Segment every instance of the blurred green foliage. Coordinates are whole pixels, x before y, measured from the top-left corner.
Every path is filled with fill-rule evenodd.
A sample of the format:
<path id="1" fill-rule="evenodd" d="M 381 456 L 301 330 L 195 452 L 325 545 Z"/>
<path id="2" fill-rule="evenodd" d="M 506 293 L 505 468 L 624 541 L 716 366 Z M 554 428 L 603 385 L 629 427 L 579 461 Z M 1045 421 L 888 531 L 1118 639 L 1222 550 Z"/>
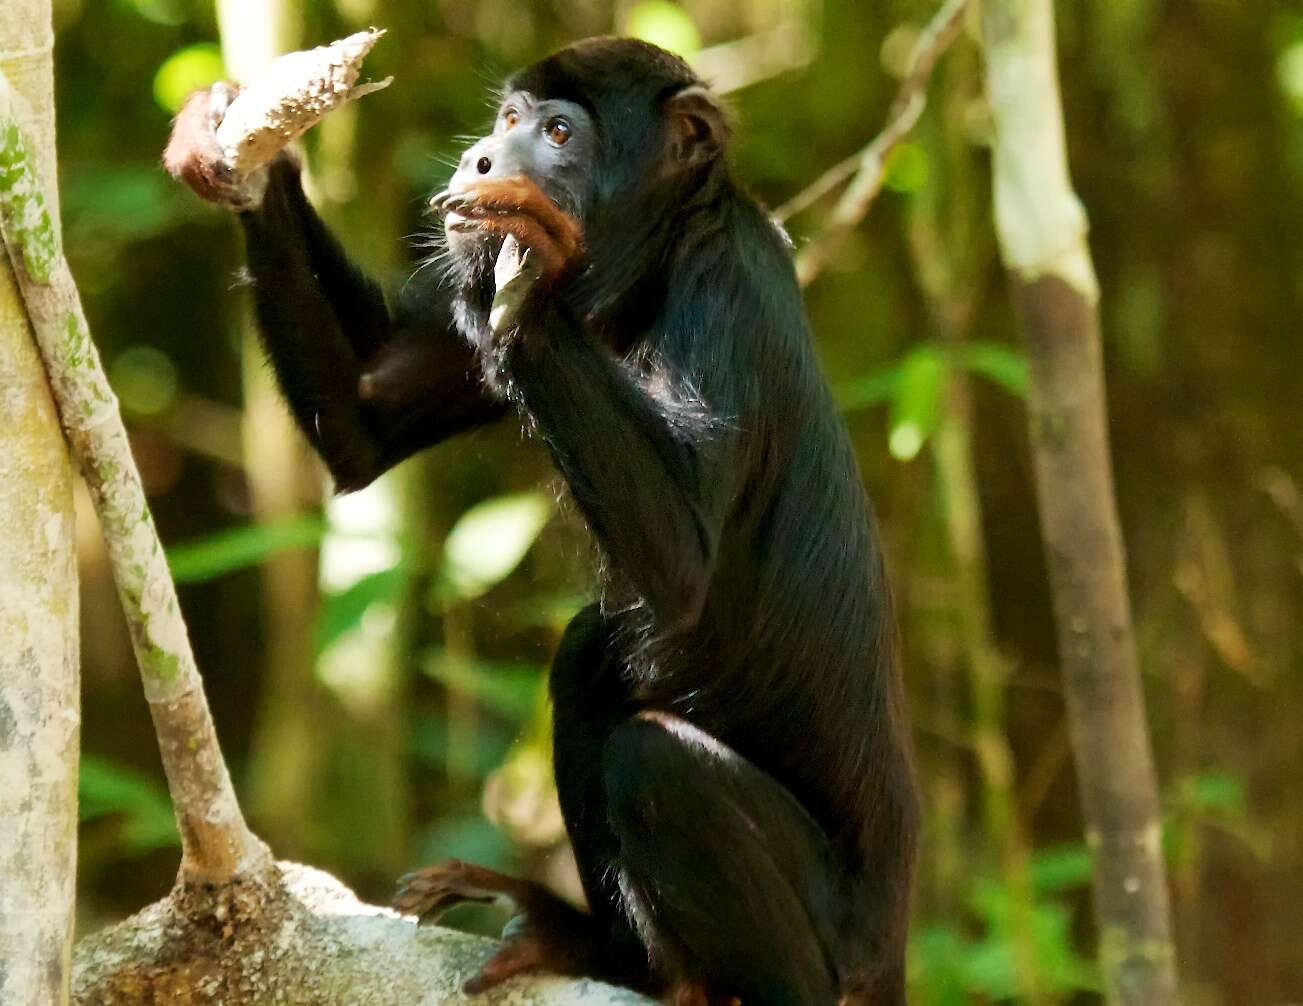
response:
<path id="1" fill-rule="evenodd" d="M 288 548 L 309 548 L 318 545 L 327 530 L 324 522 L 317 516 L 305 516 L 257 525 L 222 530 L 189 542 L 179 544 L 168 549 L 168 560 L 174 578 L 178 583 L 201 582 L 261 563 L 274 554 Z"/>
<path id="2" fill-rule="evenodd" d="M 513 573 L 552 515 L 552 502 L 546 495 L 538 492 L 526 492 L 483 501 L 462 514 L 447 534 L 443 544 L 443 566 L 437 579 L 434 603 L 442 605 L 475 599 Z"/>
<path id="3" fill-rule="evenodd" d="M 175 114 L 189 94 L 218 80 L 225 79 L 226 75 L 220 47 L 212 43 L 197 43 L 178 50 L 169 56 L 161 65 L 155 75 L 153 89 L 154 97 L 161 107 L 170 113 Z"/>
<path id="4" fill-rule="evenodd" d="M 98 757 L 85 754 L 80 761 L 79 790 L 79 814 L 82 822 L 94 822 L 113 817 L 116 829 L 116 841 L 125 855 L 134 856 L 161 848 L 179 845 L 179 837 L 167 792 L 149 777 Z"/>
<path id="5" fill-rule="evenodd" d="M 926 343 L 911 349 L 900 359 L 875 368 L 861 376 L 841 382 L 835 389 L 838 402 L 844 411 L 887 403 L 889 407 L 889 427 L 888 446 L 892 456 L 904 462 L 914 459 L 937 430 L 945 404 L 946 387 L 956 368 L 982 375 L 1015 395 L 1024 396 L 1027 385 L 1027 367 L 1025 355 L 1000 343 L 973 341 L 955 349 Z"/>
<path id="6" fill-rule="evenodd" d="M 624 30 L 628 35 L 644 39 L 671 51 L 684 55 L 690 54 L 701 48 L 701 36 L 692 18 L 679 5 L 668 0 L 642 0 L 632 6 L 625 21 Z"/>

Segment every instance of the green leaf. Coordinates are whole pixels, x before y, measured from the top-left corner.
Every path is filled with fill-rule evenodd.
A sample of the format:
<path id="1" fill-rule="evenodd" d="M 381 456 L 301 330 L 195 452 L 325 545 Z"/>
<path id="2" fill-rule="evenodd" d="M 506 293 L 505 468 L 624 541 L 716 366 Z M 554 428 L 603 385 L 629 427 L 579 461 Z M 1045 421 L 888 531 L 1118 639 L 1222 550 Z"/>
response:
<path id="1" fill-rule="evenodd" d="M 889 430 L 889 449 L 894 458 L 903 461 L 913 460 L 939 425 L 944 382 L 949 365 L 946 355 L 934 345 L 924 345 L 911 350 L 902 362 L 899 377 L 892 397 Z"/>
<path id="2" fill-rule="evenodd" d="M 446 687 L 474 698 L 509 720 L 519 723 L 527 722 L 533 713 L 543 678 L 543 669 L 537 665 L 466 659 L 448 654 L 445 650 L 435 648 L 423 663 L 423 669 L 426 674 Z"/>
<path id="3" fill-rule="evenodd" d="M 148 777 L 136 771 L 93 756 L 81 758 L 78 790 L 79 816 L 82 821 L 90 821 L 116 814 L 124 815 L 120 839 L 127 851 L 134 854 L 177 845 L 179 840 L 171 805 L 165 790 Z"/>
<path id="4" fill-rule="evenodd" d="M 1022 902 L 1008 886 L 993 877 L 976 880 L 968 899 L 971 908 L 986 924 L 985 937 L 972 957 L 968 974 L 970 988 L 993 1000 L 1003 1000 L 1015 998 L 1020 990 L 1018 942 L 1029 937 L 1038 972 L 1053 990 L 1095 990 L 1098 986 L 1098 975 L 1093 964 L 1079 955 L 1073 942 L 1071 914 L 1066 907 L 1052 900 L 1039 900 L 1029 904 Z"/>
<path id="5" fill-rule="evenodd" d="M 153 83 L 153 91 L 156 101 L 170 113 L 175 114 L 191 92 L 224 78 L 226 74 L 219 46 L 215 43 L 205 42 L 188 46 L 178 50 L 169 56 L 157 70 Z"/>
<path id="6" fill-rule="evenodd" d="M 1033 854 L 1030 870 L 1033 888 L 1040 894 L 1050 894 L 1082 887 L 1090 882 L 1092 873 L 1092 860 L 1088 849 L 1082 844 L 1074 843 L 1039 850 Z"/>
<path id="7" fill-rule="evenodd" d="M 904 194 L 917 193 L 927 182 L 930 172 L 928 153 L 917 144 L 906 141 L 901 143 L 889 154 L 885 167 L 884 185 L 891 190 Z"/>
<path id="8" fill-rule="evenodd" d="M 445 541 L 441 588 L 452 595 L 442 600 L 468 600 L 479 596 L 511 574 L 517 567 L 551 516 L 553 503 L 547 495 L 537 491 L 498 497 L 481 502 L 464 513 L 450 531 Z"/>
<path id="9" fill-rule="evenodd" d="M 839 409 L 846 411 L 879 405 L 891 399 L 899 381 L 902 368 L 900 362 L 891 362 L 866 375 L 839 382 L 833 392 Z"/>
<path id="10" fill-rule="evenodd" d="M 1290 101 L 1296 114 L 1303 117 L 1303 41 L 1297 41 L 1285 48 L 1278 58 L 1277 67 L 1277 78 L 1282 91 Z"/>
<path id="11" fill-rule="evenodd" d="M 373 603 L 388 602 L 397 607 L 409 583 L 409 571 L 400 563 L 392 567 L 362 577 L 342 591 L 323 595 L 318 615 L 315 638 L 316 652 L 321 654 L 346 633 L 357 626 Z"/>
<path id="12" fill-rule="evenodd" d="M 439 773 L 446 770 L 448 758 L 448 727 L 442 716 L 424 714 L 413 717 L 408 734 L 410 756 Z M 480 718 L 471 736 L 472 770 L 481 778 L 485 778 L 502 764 L 510 751 L 516 730 L 514 726 L 508 729 L 490 718 Z"/>
<path id="13" fill-rule="evenodd" d="M 261 562 L 269 556 L 284 550 L 316 547 L 320 542 L 327 528 L 319 515 L 286 518 L 278 521 L 225 530 L 168 548 L 167 555 L 174 579 L 181 583 L 206 581 Z"/>
<path id="14" fill-rule="evenodd" d="M 624 34 L 645 40 L 677 54 L 687 56 L 701 48 L 701 40 L 699 32 L 690 15 L 677 4 L 662 0 L 644 0 L 634 5 L 627 17 Z"/>
<path id="15" fill-rule="evenodd" d="M 968 936 L 946 925 L 934 924 L 917 926 L 910 940 L 909 961 L 911 1000 L 923 1006 L 966 1006 L 971 1001 L 968 977 L 969 964 L 974 952 L 974 943 Z"/>
<path id="16" fill-rule="evenodd" d="M 70 175 L 62 187 L 62 199 L 67 228 L 76 240 L 109 243 L 123 243 L 147 239 L 162 234 L 192 210 L 175 184 L 153 162 L 133 162 L 119 165 L 97 164 L 86 165 Z"/>
<path id="17" fill-rule="evenodd" d="M 486 820 L 479 808 L 475 808 L 462 813 L 446 814 L 437 819 L 426 832 L 417 839 L 418 862 L 440 861 L 452 857 L 463 858 L 491 868 L 504 868 L 511 860 L 512 850 L 505 836 Z"/>
<path id="18" fill-rule="evenodd" d="M 531 597 L 509 607 L 502 614 L 507 624 L 514 628 L 540 627 L 563 628 L 581 609 L 593 600 L 589 595 L 568 591 Z"/>
<path id="19" fill-rule="evenodd" d="M 188 18 L 188 4 L 183 0 L 128 0 L 128 4 L 142 17 L 154 23 L 170 26 L 178 26 L 185 23 Z"/>
<path id="20" fill-rule="evenodd" d="M 961 366 L 991 380 L 1016 396 L 1025 397 L 1029 383 L 1029 369 L 1026 355 L 1017 349 L 1000 343 L 984 341 L 976 341 L 962 346 L 958 353 L 958 361 Z"/>
<path id="21" fill-rule="evenodd" d="M 1221 773 L 1206 773 L 1183 781 L 1182 786 L 1184 800 L 1191 809 L 1205 812 L 1216 811 L 1234 818 L 1247 817 L 1247 803 L 1241 781 L 1233 776 Z"/>

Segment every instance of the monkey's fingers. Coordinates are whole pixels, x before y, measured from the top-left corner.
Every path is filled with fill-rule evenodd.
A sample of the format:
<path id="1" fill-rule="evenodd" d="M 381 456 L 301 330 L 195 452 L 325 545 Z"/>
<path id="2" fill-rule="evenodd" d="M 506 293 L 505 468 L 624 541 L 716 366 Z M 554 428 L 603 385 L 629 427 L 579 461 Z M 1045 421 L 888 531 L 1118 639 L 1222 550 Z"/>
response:
<path id="1" fill-rule="evenodd" d="M 242 178 L 237 174 L 218 140 L 216 131 L 232 102 L 241 90 L 237 85 L 218 81 L 208 88 L 191 94 L 176 117 L 163 158 L 165 169 L 205 200 L 236 210 L 249 208 L 260 200 L 265 179 Z"/>
<path id="2" fill-rule="evenodd" d="M 218 81 L 210 86 L 208 93 L 208 109 L 210 121 L 214 133 L 225 117 L 227 111 L 231 104 L 240 93 L 242 87 L 232 82 Z"/>

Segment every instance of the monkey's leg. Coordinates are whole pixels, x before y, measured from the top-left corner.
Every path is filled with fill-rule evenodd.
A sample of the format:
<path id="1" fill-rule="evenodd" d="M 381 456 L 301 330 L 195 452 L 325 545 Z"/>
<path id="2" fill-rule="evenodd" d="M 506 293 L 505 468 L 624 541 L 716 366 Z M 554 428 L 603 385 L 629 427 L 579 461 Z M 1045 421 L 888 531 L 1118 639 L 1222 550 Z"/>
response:
<path id="1" fill-rule="evenodd" d="M 553 761 L 559 800 L 585 894 L 601 944 L 597 954 L 599 964 L 592 976 L 645 991 L 659 991 L 649 968 L 647 949 L 631 924 L 616 875 L 620 846 L 610 823 L 602 771 L 602 752 L 612 731 L 637 711 L 619 661 L 612 655 L 609 625 L 595 604 L 578 613 L 567 628 L 554 659 L 549 681 L 553 710 Z"/>
<path id="2" fill-rule="evenodd" d="M 838 1001 L 835 924 L 842 876 L 823 831 L 782 785 L 716 739 L 681 718 L 646 711 L 622 723 L 612 734 L 604 750 L 603 765 L 610 820 L 620 840 L 619 879 L 645 940 L 676 982 L 699 982 L 711 997 L 734 996 L 747 1006 L 831 1006 Z"/>
<path id="3" fill-rule="evenodd" d="M 652 991 L 646 951 L 621 906 L 620 892 L 612 877 L 619 846 L 607 820 L 600 754 L 611 730 L 634 711 L 609 649 L 609 630 L 596 605 L 583 610 L 568 626 L 555 659 L 550 682 L 554 707 L 555 768 L 561 805 L 592 914 L 581 912 L 537 884 L 456 860 L 413 872 L 402 879 L 394 907 L 426 921 L 463 902 L 507 901 L 518 913 L 504 931 L 504 943 L 465 986 L 468 992 L 483 991 L 519 973 L 542 971 L 593 977 Z"/>

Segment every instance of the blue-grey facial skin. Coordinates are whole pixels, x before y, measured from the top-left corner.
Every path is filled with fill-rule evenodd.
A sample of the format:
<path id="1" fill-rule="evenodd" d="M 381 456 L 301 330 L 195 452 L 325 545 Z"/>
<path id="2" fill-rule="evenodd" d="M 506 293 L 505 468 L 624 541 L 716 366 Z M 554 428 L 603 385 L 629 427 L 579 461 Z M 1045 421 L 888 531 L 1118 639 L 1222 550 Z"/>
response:
<path id="1" fill-rule="evenodd" d="M 506 96 L 500 106 L 492 133 L 478 141 L 464 153 L 448 188 L 455 191 L 483 180 L 523 175 L 533 180 L 551 199 L 568 212 L 578 215 L 585 201 L 585 189 L 596 148 L 595 126 L 591 115 L 577 103 L 559 99 L 537 100 L 529 93 L 517 92 Z"/>

